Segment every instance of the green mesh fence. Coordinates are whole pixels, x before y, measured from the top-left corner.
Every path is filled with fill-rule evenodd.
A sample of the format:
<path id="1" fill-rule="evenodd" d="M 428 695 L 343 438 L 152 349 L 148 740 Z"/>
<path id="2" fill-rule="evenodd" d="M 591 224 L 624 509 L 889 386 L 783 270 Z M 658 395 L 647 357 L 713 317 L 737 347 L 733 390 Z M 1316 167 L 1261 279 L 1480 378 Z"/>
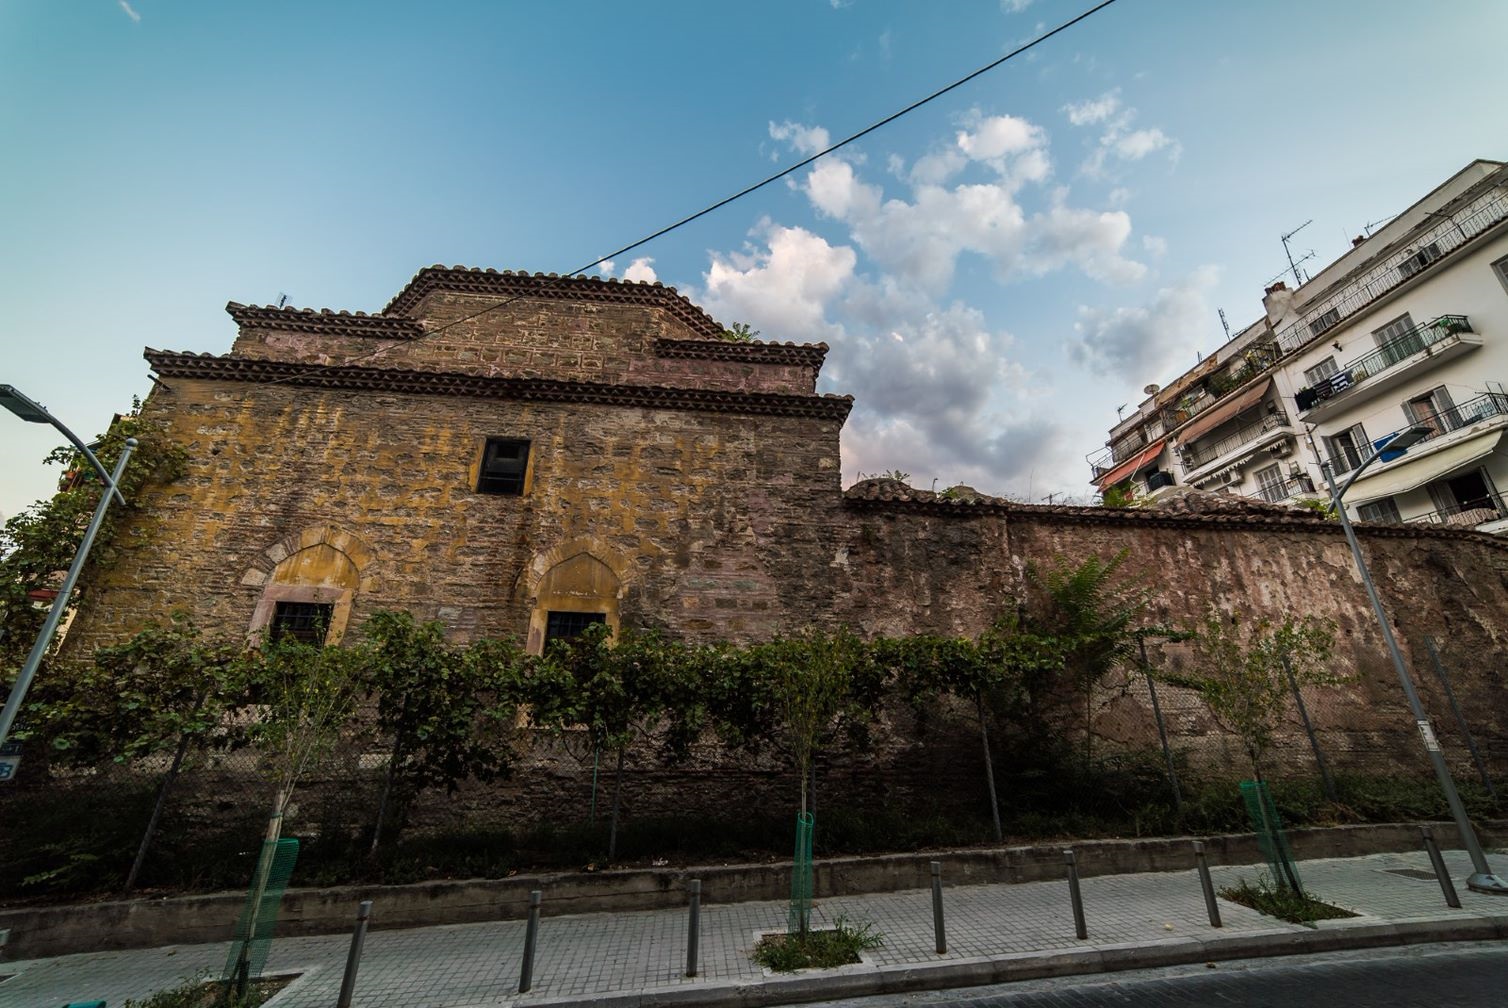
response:
<path id="1" fill-rule="evenodd" d="M 791 883 L 791 897 L 788 920 L 788 932 L 794 934 L 804 934 L 809 930 L 813 889 L 813 868 L 812 859 L 814 824 L 814 816 L 806 811 L 798 814 L 796 821 L 796 834 Z"/>
<path id="2" fill-rule="evenodd" d="M 264 841 L 251 887 L 243 910 L 237 922 L 223 978 L 228 983 L 241 982 L 260 976 L 268 955 L 282 897 L 292 873 L 299 851 L 298 839 L 284 838 L 276 841 Z"/>
<path id="3" fill-rule="evenodd" d="M 1265 781 L 1242 781 L 1239 787 L 1261 850 L 1276 885 L 1290 888 L 1295 894 L 1303 892 L 1287 837 Z"/>

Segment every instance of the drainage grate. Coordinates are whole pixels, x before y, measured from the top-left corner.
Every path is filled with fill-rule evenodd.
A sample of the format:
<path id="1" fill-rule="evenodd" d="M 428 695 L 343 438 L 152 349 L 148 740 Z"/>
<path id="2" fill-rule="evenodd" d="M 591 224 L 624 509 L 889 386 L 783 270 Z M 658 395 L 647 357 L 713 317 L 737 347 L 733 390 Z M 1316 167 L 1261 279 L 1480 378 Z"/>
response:
<path id="1" fill-rule="evenodd" d="M 1392 874 L 1412 879 L 1432 882 L 1437 880 L 1434 872 L 1419 869 L 1407 868 L 1397 868 L 1393 869 L 1381 869 L 1386 873 Z"/>

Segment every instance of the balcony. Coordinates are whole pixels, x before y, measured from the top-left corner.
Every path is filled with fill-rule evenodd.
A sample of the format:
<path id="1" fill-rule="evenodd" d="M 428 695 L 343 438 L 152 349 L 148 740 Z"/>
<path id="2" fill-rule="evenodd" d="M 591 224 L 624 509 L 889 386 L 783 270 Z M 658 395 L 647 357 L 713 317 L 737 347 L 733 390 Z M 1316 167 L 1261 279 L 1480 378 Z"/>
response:
<path id="1" fill-rule="evenodd" d="M 1295 397 L 1300 416 L 1308 422 L 1321 421 L 1361 401 L 1402 384 L 1421 366 L 1432 367 L 1480 347 L 1483 339 L 1472 330 L 1467 316 L 1447 315 L 1435 319 L 1388 341 L 1314 385 L 1298 390 Z"/>
<path id="2" fill-rule="evenodd" d="M 1265 416 L 1258 421 L 1241 426 L 1217 439 L 1203 439 L 1186 446 L 1183 452 L 1183 461 L 1191 477 L 1198 470 L 1248 445 L 1254 448 L 1261 448 L 1268 442 L 1277 441 L 1279 438 L 1267 436 L 1279 433 L 1292 434 L 1287 415 L 1279 413 Z"/>
<path id="3" fill-rule="evenodd" d="M 1441 411 L 1416 419 L 1413 425 L 1427 428 L 1431 431 L 1422 440 L 1423 444 L 1452 433 L 1498 417 L 1508 417 L 1508 394 L 1488 393 Z M 1371 444 L 1329 454 L 1328 460 L 1337 479 L 1358 466 L 1371 453 Z M 1416 456 L 1426 453 L 1415 450 Z"/>
<path id="4" fill-rule="evenodd" d="M 1508 218 L 1508 192 L 1500 186 L 1491 186 L 1468 204 L 1449 215 L 1435 215 L 1436 224 L 1412 236 L 1411 243 L 1361 271 L 1342 279 L 1333 293 L 1313 299 L 1303 317 L 1277 334 L 1277 345 L 1282 354 L 1287 355 L 1310 343 L 1347 318 L 1361 311 L 1417 275 L 1427 272 L 1450 253 Z"/>
<path id="5" fill-rule="evenodd" d="M 1282 504 L 1298 497 L 1312 497 L 1317 493 L 1312 479 L 1306 475 L 1260 486 L 1251 496 L 1269 503 Z"/>
<path id="6" fill-rule="evenodd" d="M 1404 523 L 1415 524 L 1437 524 L 1460 528 L 1474 528 L 1508 518 L 1508 503 L 1501 494 L 1493 492 L 1477 498 L 1469 499 L 1451 507 L 1430 512 L 1424 515 L 1408 518 Z"/>

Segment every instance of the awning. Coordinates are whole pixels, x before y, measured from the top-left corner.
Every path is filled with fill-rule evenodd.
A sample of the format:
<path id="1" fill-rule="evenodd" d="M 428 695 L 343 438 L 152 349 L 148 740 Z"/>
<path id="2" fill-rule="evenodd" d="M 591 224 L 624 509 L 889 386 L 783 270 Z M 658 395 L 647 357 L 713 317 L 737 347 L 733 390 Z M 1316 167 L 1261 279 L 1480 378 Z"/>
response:
<path id="1" fill-rule="evenodd" d="M 1107 473 L 1098 480 L 1097 484 L 1101 489 L 1118 484 L 1135 473 L 1139 469 L 1159 455 L 1166 439 L 1162 437 Z"/>
<path id="2" fill-rule="evenodd" d="M 1492 453 L 1505 432 L 1500 428 L 1469 439 L 1445 449 L 1417 458 L 1406 455 L 1387 470 L 1357 480 L 1345 496 L 1346 503 L 1356 505 L 1407 492 L 1484 458 Z"/>
<path id="3" fill-rule="evenodd" d="M 1229 401 L 1209 410 L 1197 417 L 1178 432 L 1179 443 L 1185 445 L 1260 402 L 1264 398 L 1271 386 L 1270 378 Z"/>

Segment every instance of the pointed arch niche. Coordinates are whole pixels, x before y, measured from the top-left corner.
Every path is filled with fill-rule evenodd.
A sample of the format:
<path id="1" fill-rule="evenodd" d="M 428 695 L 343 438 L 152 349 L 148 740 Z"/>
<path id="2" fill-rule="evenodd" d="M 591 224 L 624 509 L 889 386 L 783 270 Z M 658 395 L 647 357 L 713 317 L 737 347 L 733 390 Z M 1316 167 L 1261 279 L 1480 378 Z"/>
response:
<path id="1" fill-rule="evenodd" d="M 286 537 L 263 551 L 242 579 L 242 585 L 263 587 L 247 631 L 251 640 L 259 639 L 270 625 L 279 602 L 328 604 L 332 606 L 325 642 L 331 644 L 338 643 L 346 629 L 356 593 L 372 589 L 372 578 L 362 572 L 370 570 L 373 551 L 350 533 L 328 526 L 316 526 Z"/>
<path id="2" fill-rule="evenodd" d="M 562 544 L 536 557 L 529 567 L 526 591 L 530 614 L 526 647 L 530 653 L 539 654 L 543 651 L 549 615 L 552 611 L 601 615 L 612 632 L 616 634 L 619 627 L 619 611 L 624 582 L 622 561 L 601 544 L 589 539 L 577 539 Z"/>

